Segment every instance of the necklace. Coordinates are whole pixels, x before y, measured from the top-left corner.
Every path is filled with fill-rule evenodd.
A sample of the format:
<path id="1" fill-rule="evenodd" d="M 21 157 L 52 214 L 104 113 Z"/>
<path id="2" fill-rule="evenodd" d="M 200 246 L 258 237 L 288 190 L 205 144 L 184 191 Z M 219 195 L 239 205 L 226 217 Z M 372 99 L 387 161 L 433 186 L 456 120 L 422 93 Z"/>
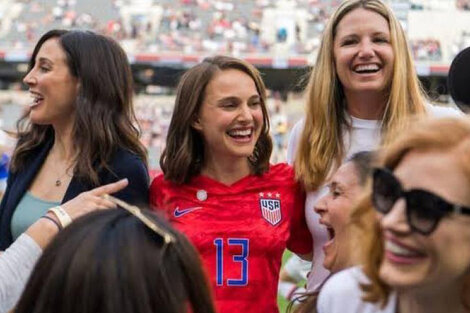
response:
<path id="1" fill-rule="evenodd" d="M 54 169 L 56 176 L 55 185 L 56 187 L 60 187 L 62 185 L 62 181 L 63 179 L 66 175 L 70 177 L 72 176 L 68 174 L 68 172 L 69 168 L 66 168 L 65 172 L 62 174 L 59 173 L 55 170 Z M 59 162 L 55 163 L 58 164 L 59 164 Z"/>
<path id="2" fill-rule="evenodd" d="M 56 179 L 55 184 L 56 187 L 60 187 L 62 184 L 62 179 L 65 175 L 69 175 L 68 174 L 66 169 L 65 173 L 64 173 Z"/>

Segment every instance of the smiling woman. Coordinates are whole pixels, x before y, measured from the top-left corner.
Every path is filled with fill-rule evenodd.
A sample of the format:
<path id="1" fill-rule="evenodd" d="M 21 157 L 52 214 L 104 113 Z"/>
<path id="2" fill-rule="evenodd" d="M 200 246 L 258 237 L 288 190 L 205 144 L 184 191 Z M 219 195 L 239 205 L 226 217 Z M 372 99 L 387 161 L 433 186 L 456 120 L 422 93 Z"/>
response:
<path id="1" fill-rule="evenodd" d="M 329 241 L 323 246 L 325 256 L 323 264 L 325 268 L 334 273 L 347 267 L 356 264 L 357 261 L 351 251 L 350 242 L 351 240 L 349 231 L 350 217 L 353 208 L 358 201 L 362 191 L 372 172 L 372 167 L 375 162 L 376 157 L 374 152 L 364 152 L 355 153 L 347 162 L 342 165 L 327 183 L 328 193 L 319 199 L 314 209 L 316 213 L 320 215 L 320 224 L 327 228 Z"/>
<path id="2" fill-rule="evenodd" d="M 346 98 L 351 100 L 355 97 L 377 97 L 376 101 L 383 104 L 376 106 L 376 113 L 369 108 L 365 110 L 357 103 L 352 103 L 348 107 L 349 113 L 358 117 L 367 118 L 366 114 L 380 116 L 385 109 L 383 99 L 391 83 L 394 60 L 394 55 L 389 27 L 386 19 L 378 13 L 362 8 L 358 8 L 345 16 L 338 24 L 333 45 L 333 50 L 338 78 L 341 82 Z"/>
<path id="3" fill-rule="evenodd" d="M 44 43 L 36 55 L 37 65 L 31 69 L 24 78 L 24 82 L 30 87 L 29 91 L 33 100 L 30 105 L 30 110 L 29 117 L 32 123 L 43 125 L 60 122 L 65 125 L 72 125 L 74 114 L 74 103 L 79 91 L 79 79 L 71 74 L 67 62 L 67 58 L 64 50 L 62 49 L 58 38 L 52 38 Z"/>
<path id="4" fill-rule="evenodd" d="M 328 238 L 325 228 L 319 225 L 319 217 L 312 210 L 321 195 L 327 191 L 324 184 L 346 159 L 358 151 L 376 150 L 381 142 L 387 142 L 391 139 L 389 135 L 393 129 L 404 129 L 410 116 L 415 115 L 451 116 L 460 114 L 457 110 L 439 107 L 428 104 L 419 83 L 403 29 L 390 8 L 381 0 L 345 0 L 330 18 L 323 35 L 322 41 L 315 65 L 312 70 L 307 91 L 307 110 L 306 117 L 295 125 L 291 133 L 288 148 L 288 161 L 294 164 L 297 179 L 301 181 L 308 192 L 305 206 L 307 222 L 315 242 L 312 274 L 308 278 L 308 287 L 311 291 L 328 276 L 329 272 L 322 266 L 324 255 L 322 247 Z"/>
<path id="5" fill-rule="evenodd" d="M 18 143 L 13 153 L 6 191 L 0 206 L 0 250 L 5 250 L 27 229 L 35 229 L 36 236 L 29 234 L 41 247 L 36 247 L 36 251 L 45 246 L 54 235 L 47 236 L 48 240 L 37 240 L 47 234 L 55 234 L 78 216 L 95 210 L 113 207 L 114 204 L 100 198 L 106 191 L 98 187 L 127 177 L 127 183 L 111 190 L 119 198 L 134 203 L 144 203 L 148 201 L 148 178 L 145 149 L 140 142 L 132 101 L 132 76 L 126 54 L 114 40 L 91 32 L 58 30 L 51 30 L 40 38 L 33 51 L 28 72 L 24 79 L 32 98 L 29 109 L 17 124 Z M 17 279 L 13 285 L 4 289 L 10 292 L 9 303 L 13 305 L 24 281 Z M 44 227 L 36 227 L 45 222 L 56 232 L 46 232 Z M 25 266 L 21 274 L 24 280 L 28 277 L 29 272 Z M 20 261 L 34 265 L 35 258 Z"/>
<path id="6" fill-rule="evenodd" d="M 382 152 L 380 167 L 374 170 L 373 181 L 366 197 L 356 209 L 354 223 L 358 236 L 357 247 L 361 247 L 364 262 L 361 268 L 356 267 L 339 273 L 327 281 L 319 296 L 318 313 L 354 312 L 359 313 L 418 313 L 449 312 L 462 313 L 470 311 L 470 215 L 470 120 L 466 117 L 416 122 L 407 132 L 402 134 Z"/>
<path id="7" fill-rule="evenodd" d="M 179 82 L 175 106 L 167 137 L 167 146 L 160 161 L 163 173 L 152 182 L 150 193 L 151 204 L 155 210 L 163 210 L 173 225 L 187 235 L 199 251 L 213 287 L 218 312 L 252 312 L 254 305 L 260 313 L 278 313 L 276 301 L 278 279 L 282 255 L 286 247 L 295 253 L 308 255 L 311 251 L 312 244 L 304 218 L 303 211 L 304 194 L 295 179 L 293 169 L 285 164 L 269 165 L 272 144 L 269 135 L 269 122 L 266 107 L 266 90 L 258 72 L 252 65 L 235 58 L 218 56 L 213 58 L 208 58 L 185 73 Z"/>
<path id="8" fill-rule="evenodd" d="M 202 172 L 206 175 L 211 175 L 210 171 L 218 171 L 214 166 L 220 162 L 236 165 L 234 162 L 242 162 L 246 169 L 239 172 L 241 178 L 251 172 L 245 159 L 252 154 L 263 127 L 263 110 L 261 106 L 261 100 L 254 81 L 250 76 L 239 70 L 231 69 L 217 72 L 206 88 L 206 102 L 202 103 L 198 117 L 193 123 L 194 129 L 198 130 L 204 140 L 205 158 Z"/>
<path id="9" fill-rule="evenodd" d="M 321 247 L 325 255 L 323 265 L 326 269 L 334 273 L 338 272 L 346 268 L 359 264 L 358 254 L 353 244 L 354 240 L 351 235 L 351 214 L 355 205 L 359 202 L 360 196 L 371 176 L 374 164 L 376 163 L 376 153 L 363 151 L 355 154 L 337 170 L 328 182 L 328 193 L 319 199 L 315 207 L 315 211 L 320 217 L 319 224 L 327 230 L 328 241 Z M 316 306 L 321 287 L 301 297 L 305 301 L 296 309 L 295 313 L 311 313 L 316 312 Z"/>

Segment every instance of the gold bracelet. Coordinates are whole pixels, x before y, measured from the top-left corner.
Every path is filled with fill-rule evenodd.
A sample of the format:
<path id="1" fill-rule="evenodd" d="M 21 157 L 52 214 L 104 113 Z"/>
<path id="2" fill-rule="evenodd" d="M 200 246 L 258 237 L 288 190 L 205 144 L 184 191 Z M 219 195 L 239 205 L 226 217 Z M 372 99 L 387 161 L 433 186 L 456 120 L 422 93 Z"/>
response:
<path id="1" fill-rule="evenodd" d="M 64 228 L 69 225 L 72 221 L 72 219 L 68 213 L 60 206 L 56 206 L 48 210 L 48 212 L 50 212 L 54 214 L 57 218 L 62 227 L 63 228 Z"/>

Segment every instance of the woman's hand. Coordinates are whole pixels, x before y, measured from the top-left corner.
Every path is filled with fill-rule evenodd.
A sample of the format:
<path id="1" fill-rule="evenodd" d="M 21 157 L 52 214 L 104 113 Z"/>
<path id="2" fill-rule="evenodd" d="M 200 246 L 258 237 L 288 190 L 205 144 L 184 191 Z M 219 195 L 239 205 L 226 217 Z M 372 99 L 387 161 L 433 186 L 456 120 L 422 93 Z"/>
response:
<path id="1" fill-rule="evenodd" d="M 85 214 L 98 209 L 102 209 L 113 208 L 117 206 L 112 202 L 101 197 L 106 194 L 111 194 L 120 191 L 128 185 L 128 179 L 123 179 L 113 183 L 101 186 L 86 192 L 81 193 L 76 197 L 61 205 L 61 206 L 70 216 L 73 220 Z"/>
<path id="2" fill-rule="evenodd" d="M 76 197 L 61 205 L 64 210 L 73 220 L 85 214 L 93 211 L 99 209 L 114 208 L 115 204 L 108 200 L 103 199 L 101 196 L 117 192 L 124 188 L 128 185 L 128 179 L 123 179 L 116 182 L 98 187 L 89 191 L 81 193 Z M 51 221 L 43 218 L 41 218 L 37 221 L 26 230 L 26 234 L 28 235 L 43 249 L 47 246 L 54 236 L 59 232 L 59 228 Z M 49 211 L 46 215 L 55 220 L 58 225 L 60 222 L 56 216 Z"/>

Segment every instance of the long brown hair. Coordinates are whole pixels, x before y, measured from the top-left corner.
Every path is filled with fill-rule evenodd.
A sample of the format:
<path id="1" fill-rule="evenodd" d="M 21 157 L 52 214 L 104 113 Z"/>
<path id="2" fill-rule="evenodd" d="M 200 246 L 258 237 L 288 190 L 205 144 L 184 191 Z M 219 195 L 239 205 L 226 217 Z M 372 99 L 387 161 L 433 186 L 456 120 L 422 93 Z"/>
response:
<path id="1" fill-rule="evenodd" d="M 391 43 L 394 55 L 393 75 L 389 90 L 388 101 L 383 118 L 382 129 L 382 134 L 385 140 L 388 140 L 387 132 L 391 129 L 404 127 L 408 115 L 425 112 L 425 97 L 417 77 L 413 64 L 412 58 L 403 29 L 391 10 L 381 0 L 349 0 L 343 2 L 331 17 L 323 34 L 322 41 L 315 65 L 311 73 L 308 87 L 307 100 L 307 111 L 304 128 L 300 139 L 295 161 L 296 176 L 303 184 L 307 190 L 313 190 L 319 187 L 336 167 L 340 165 L 344 157 L 345 152 L 342 134 L 344 127 L 350 127 L 344 115 L 345 103 L 345 98 L 341 84 L 337 76 L 333 54 L 333 45 L 337 27 L 340 21 L 350 12 L 358 8 L 366 9 L 381 15 L 387 20 L 390 29 Z"/>
<path id="2" fill-rule="evenodd" d="M 384 149 L 380 158 L 380 165 L 391 170 L 397 167 L 404 157 L 411 151 L 433 151 L 448 152 L 453 151 L 459 156 L 458 163 L 470 182 L 470 120 L 467 116 L 459 118 L 425 119 L 412 124 L 408 130 L 397 135 L 397 139 Z M 363 248 L 362 254 L 364 258 L 363 263 L 363 270 L 371 283 L 361 285 L 363 292 L 363 299 L 370 302 L 377 302 L 386 305 L 391 288 L 380 279 L 379 270 L 383 259 L 384 249 L 381 228 L 375 214 L 371 201 L 371 187 L 368 192 L 352 214 L 352 220 L 357 236 L 358 246 Z M 462 290 L 462 296 L 463 304 L 470 310 L 470 300 L 468 296 L 468 290 Z"/>
<path id="3" fill-rule="evenodd" d="M 261 100 L 261 106 L 263 114 L 263 124 L 260 136 L 255 146 L 253 154 L 249 159 L 253 173 L 259 175 L 265 172 L 269 167 L 269 161 L 272 149 L 272 143 L 269 133 L 269 121 L 266 106 L 266 92 L 264 84 L 257 69 L 247 62 L 236 58 L 225 56 L 215 56 L 204 60 L 199 64 L 188 70 L 182 77 L 178 86 L 174 109 L 167 136 L 167 145 L 161 156 L 160 165 L 166 179 L 178 184 L 187 183 L 190 178 L 200 173 L 204 159 L 204 141 L 200 134 L 191 126 L 196 117 L 204 100 L 206 87 L 216 72 L 231 69 L 239 70 L 250 76 L 253 80 Z"/>
<path id="4" fill-rule="evenodd" d="M 120 147 L 138 155 L 146 164 L 147 160 L 146 150 L 139 140 L 140 132 L 136 126 L 137 122 L 133 108 L 133 83 L 131 70 L 125 53 L 118 43 L 107 37 L 86 31 L 51 30 L 41 37 L 35 47 L 29 65 L 29 69 L 34 68 L 38 51 L 46 41 L 52 38 L 57 38 L 66 55 L 67 62 L 71 75 L 78 78 L 80 84 L 78 96 L 75 103 L 75 120 L 72 133 L 72 139 L 77 151 L 75 160 L 74 176 L 94 185 L 99 185 L 98 172 L 102 169 L 110 170 L 108 163 L 116 148 Z M 39 125 L 31 123 L 27 113 L 17 122 L 18 143 L 12 157 L 11 169 L 15 172 L 25 167 L 33 149 L 42 145 L 53 138 L 54 132 L 51 125 Z"/>

